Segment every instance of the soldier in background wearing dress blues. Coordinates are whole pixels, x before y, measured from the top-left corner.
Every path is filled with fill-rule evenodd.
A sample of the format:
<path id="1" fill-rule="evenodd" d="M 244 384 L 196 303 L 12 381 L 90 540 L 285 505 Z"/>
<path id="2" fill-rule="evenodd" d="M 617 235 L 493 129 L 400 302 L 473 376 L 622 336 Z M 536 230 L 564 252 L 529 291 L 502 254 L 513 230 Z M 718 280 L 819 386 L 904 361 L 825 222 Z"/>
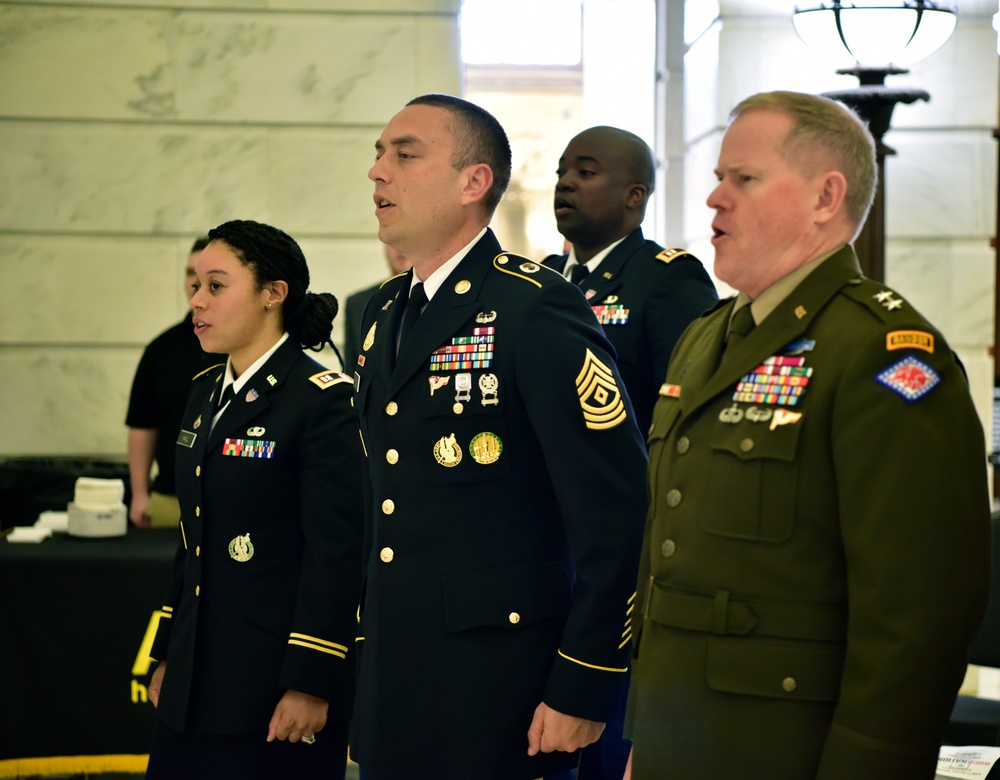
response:
<path id="1" fill-rule="evenodd" d="M 571 139 L 559 161 L 554 197 L 555 220 L 560 233 L 572 246 L 567 254 L 548 256 L 542 263 L 560 272 L 583 289 L 616 352 L 618 367 L 635 410 L 640 432 L 646 434 L 674 345 L 686 326 L 718 301 L 714 285 L 699 260 L 682 248 L 667 249 L 644 237 L 641 225 L 655 185 L 655 160 L 649 147 L 640 137 L 619 128 L 600 126 L 587 129 Z M 624 754 L 620 766 L 616 768 L 617 780 L 624 765 Z"/>
<path id="2" fill-rule="evenodd" d="M 308 293 L 309 270 L 297 242 L 278 229 L 251 221 L 232 221 L 209 231 L 210 243 L 195 261 L 196 289 L 190 301 L 195 331 L 206 351 L 228 354 L 228 362 L 204 371 L 194 382 L 176 446 L 177 480 L 181 517 L 173 580 L 161 612 L 151 655 L 160 661 L 148 689 L 158 714 L 147 778 L 263 779 L 283 777 L 344 778 L 346 766 L 347 724 L 353 703 L 356 611 L 360 591 L 363 499 L 357 476 L 362 457 L 348 376 L 327 370 L 302 351 L 328 344 L 338 301 L 331 295 Z"/>
<path id="3" fill-rule="evenodd" d="M 649 146 L 635 134 L 615 127 L 597 126 L 581 132 L 569 142 L 559 161 L 554 197 L 555 219 L 560 232 L 571 246 L 566 254 L 548 256 L 542 263 L 558 271 L 582 288 L 617 355 L 616 363 L 635 411 L 640 432 L 646 434 L 674 344 L 687 325 L 718 301 L 714 285 L 699 260 L 681 248 L 667 249 L 644 237 L 641 225 L 655 185 L 655 160 Z M 582 751 L 578 780 L 621 780 L 631 744 L 622 737 L 627 678 L 622 685 L 622 710 L 608 725 L 598 742 Z"/>
<path id="4" fill-rule="evenodd" d="M 629 702 L 633 780 L 658 780 L 666 775 L 737 780 L 932 780 L 943 735 L 986 604 L 989 584 L 989 502 L 983 433 L 961 365 L 942 335 L 897 292 L 862 276 L 852 245 L 872 203 L 876 178 L 874 141 L 855 113 L 819 96 L 776 91 L 747 98 L 732 112 L 715 171 L 719 183 L 710 195 L 716 276 L 739 291 L 686 330 L 675 349 L 648 440 L 650 508 L 640 569 L 641 630 Z"/>
<path id="5" fill-rule="evenodd" d="M 413 269 L 385 283 L 366 308 L 355 377 L 355 399 L 368 463 L 371 497 L 366 524 L 367 569 L 358 642 L 360 673 L 350 752 L 365 776 L 377 780 L 526 780 L 575 767 L 577 749 L 597 739 L 607 718 L 614 715 L 630 651 L 636 566 L 645 507 L 643 442 L 613 360 L 613 352 L 581 290 L 541 265 L 502 251 L 488 224 L 510 178 L 511 148 L 497 119 L 473 104 L 445 94 L 417 97 L 392 118 L 376 143 L 376 159 L 370 171 L 380 239 L 412 260 Z"/>

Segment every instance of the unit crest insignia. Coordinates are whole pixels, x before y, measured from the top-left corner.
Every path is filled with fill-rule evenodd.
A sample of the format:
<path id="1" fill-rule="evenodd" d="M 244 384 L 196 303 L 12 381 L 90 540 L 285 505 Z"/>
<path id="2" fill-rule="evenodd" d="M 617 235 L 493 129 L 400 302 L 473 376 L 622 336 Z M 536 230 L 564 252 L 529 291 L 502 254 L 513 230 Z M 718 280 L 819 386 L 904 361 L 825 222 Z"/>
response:
<path id="1" fill-rule="evenodd" d="M 453 467 L 458 465 L 462 458 L 462 452 L 461 448 L 456 441 L 455 434 L 451 433 L 450 435 L 443 437 L 436 442 L 434 446 L 434 456 L 438 463 L 446 467 Z"/>
<path id="2" fill-rule="evenodd" d="M 250 533 L 235 537 L 230 543 L 228 549 L 231 558 L 239 562 L 247 562 L 253 557 L 254 551 L 254 547 L 250 539 Z"/>

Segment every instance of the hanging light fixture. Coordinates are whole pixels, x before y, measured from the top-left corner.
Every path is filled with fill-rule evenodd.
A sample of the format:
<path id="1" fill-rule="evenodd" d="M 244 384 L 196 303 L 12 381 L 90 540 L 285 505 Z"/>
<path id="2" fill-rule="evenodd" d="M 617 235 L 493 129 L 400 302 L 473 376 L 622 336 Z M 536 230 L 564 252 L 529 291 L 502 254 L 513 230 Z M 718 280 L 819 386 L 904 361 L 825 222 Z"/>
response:
<path id="1" fill-rule="evenodd" d="M 853 3 L 836 0 L 803 7 L 796 5 L 793 15 L 793 23 L 799 36 L 808 47 L 822 55 L 841 61 L 847 56 L 868 67 L 912 64 L 934 52 L 952 35 L 957 21 L 957 3 L 926 0 L 857 0 Z"/>

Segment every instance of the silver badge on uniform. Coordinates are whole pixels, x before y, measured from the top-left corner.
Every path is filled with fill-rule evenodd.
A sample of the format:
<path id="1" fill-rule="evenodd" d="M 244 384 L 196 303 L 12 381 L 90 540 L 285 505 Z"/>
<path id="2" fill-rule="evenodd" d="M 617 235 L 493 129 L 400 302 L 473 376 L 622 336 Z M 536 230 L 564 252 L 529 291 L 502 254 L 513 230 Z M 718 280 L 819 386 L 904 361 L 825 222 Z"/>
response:
<path id="1" fill-rule="evenodd" d="M 471 373 L 460 373 L 455 376 L 456 397 L 455 398 L 456 402 L 471 402 L 472 377 Z"/>
<path id="2" fill-rule="evenodd" d="M 491 373 L 482 375 L 479 379 L 478 383 L 482 396 L 482 405 L 498 405 L 498 388 L 499 384 L 497 376 Z"/>

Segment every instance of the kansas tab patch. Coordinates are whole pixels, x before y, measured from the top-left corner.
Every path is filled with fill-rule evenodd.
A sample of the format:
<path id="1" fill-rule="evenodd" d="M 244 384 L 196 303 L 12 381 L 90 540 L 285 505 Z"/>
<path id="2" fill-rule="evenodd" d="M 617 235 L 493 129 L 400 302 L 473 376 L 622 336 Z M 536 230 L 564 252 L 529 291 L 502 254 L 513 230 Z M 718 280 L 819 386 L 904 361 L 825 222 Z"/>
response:
<path id="1" fill-rule="evenodd" d="M 910 403 L 917 401 L 937 386 L 941 381 L 940 377 L 933 368 L 912 356 L 908 356 L 893 364 L 875 376 L 876 381 L 897 393 Z"/>

